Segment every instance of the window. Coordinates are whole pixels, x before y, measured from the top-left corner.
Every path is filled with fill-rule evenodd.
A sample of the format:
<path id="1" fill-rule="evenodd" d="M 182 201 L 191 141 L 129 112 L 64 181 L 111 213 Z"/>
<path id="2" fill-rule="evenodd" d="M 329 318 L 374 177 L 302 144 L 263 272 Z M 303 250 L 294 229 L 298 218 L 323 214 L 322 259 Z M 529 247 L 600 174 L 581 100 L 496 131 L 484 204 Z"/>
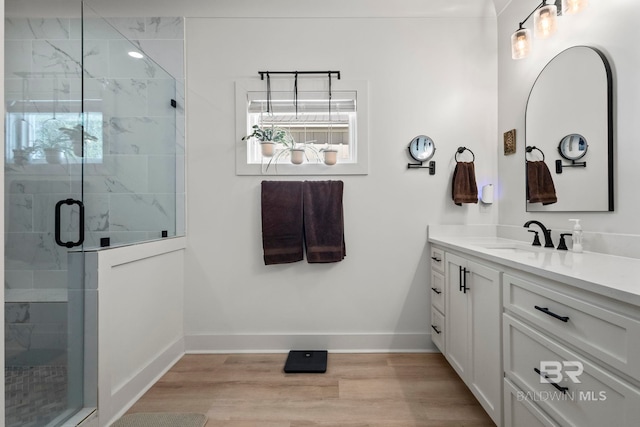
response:
<path id="1" fill-rule="evenodd" d="M 271 90 L 269 103 L 264 82 L 236 82 L 237 122 L 236 126 L 238 146 L 236 154 L 236 170 L 238 175 L 276 174 L 281 175 L 322 175 L 367 174 L 367 98 L 366 83 L 343 83 L 340 88 L 336 88 L 341 81 L 334 82 L 330 101 L 328 90 L 298 90 L 297 98 L 292 90 Z M 305 161 L 300 165 L 294 165 L 290 162 L 283 144 L 276 144 L 275 151 L 286 155 L 263 156 L 258 140 L 252 138 L 242 142 L 243 137 L 250 134 L 256 125 L 262 128 L 278 128 L 284 130 L 287 139 L 299 147 L 303 146 L 307 148 Z M 336 164 L 330 167 L 322 162 L 322 149 L 334 149 L 338 151 Z"/>
<path id="2" fill-rule="evenodd" d="M 54 114 L 46 105 L 38 105 L 43 111 L 15 111 L 21 110 L 21 106 L 14 106 L 13 111 L 6 112 L 5 158 L 7 162 L 20 162 L 21 160 L 15 157 L 15 150 L 21 149 L 29 152 L 31 163 L 45 163 L 44 148 L 57 146 L 62 148 L 70 161 L 75 157 L 79 157 L 80 149 L 79 144 L 82 138 L 80 127 L 81 123 L 81 113 L 59 112 Z M 84 158 L 86 162 L 97 163 L 102 162 L 103 156 L 103 118 L 101 112 L 92 111 L 85 114 L 84 135 L 85 139 Z"/>

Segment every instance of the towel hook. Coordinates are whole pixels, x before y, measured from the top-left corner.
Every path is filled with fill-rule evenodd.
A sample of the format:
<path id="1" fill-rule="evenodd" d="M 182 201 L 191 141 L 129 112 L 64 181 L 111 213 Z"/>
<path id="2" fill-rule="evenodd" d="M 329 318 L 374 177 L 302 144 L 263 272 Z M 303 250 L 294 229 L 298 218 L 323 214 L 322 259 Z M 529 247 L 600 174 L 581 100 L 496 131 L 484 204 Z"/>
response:
<path id="1" fill-rule="evenodd" d="M 457 155 L 463 153 L 465 150 L 470 152 L 472 156 L 472 162 L 476 161 L 475 160 L 475 156 L 473 152 L 469 149 L 466 147 L 459 147 L 456 152 L 454 156 L 454 157 L 457 163 L 458 162 Z"/>
<path id="2" fill-rule="evenodd" d="M 526 149 L 526 153 L 530 153 L 534 150 L 536 150 L 540 152 L 542 156 L 542 161 L 545 161 L 545 156 L 543 151 L 537 147 L 535 146 L 527 146 Z"/>

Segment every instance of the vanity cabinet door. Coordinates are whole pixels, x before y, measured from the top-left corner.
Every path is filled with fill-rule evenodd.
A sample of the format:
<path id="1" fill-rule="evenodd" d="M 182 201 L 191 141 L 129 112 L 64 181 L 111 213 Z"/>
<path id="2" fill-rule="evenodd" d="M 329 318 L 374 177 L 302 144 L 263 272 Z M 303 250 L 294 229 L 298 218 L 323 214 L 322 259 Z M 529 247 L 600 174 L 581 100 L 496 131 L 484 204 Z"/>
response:
<path id="1" fill-rule="evenodd" d="M 446 292 L 447 296 L 446 300 L 445 337 L 447 344 L 445 356 L 454 369 L 461 378 L 465 379 L 467 369 L 470 364 L 469 337 L 468 329 L 469 323 L 468 299 L 466 294 L 461 288 L 461 282 L 463 285 L 463 270 L 467 265 L 467 260 L 447 252 L 445 260 L 447 288 Z"/>
<path id="2" fill-rule="evenodd" d="M 446 253 L 445 258 L 447 288 L 445 294 L 446 315 L 445 324 L 446 358 L 470 389 L 496 424 L 501 425 L 502 380 L 501 349 L 501 291 L 499 271 L 450 253 Z"/>
<path id="3" fill-rule="evenodd" d="M 525 398 L 533 401 L 561 425 L 585 427 L 637 427 L 640 416 L 640 390 L 608 372 L 584 357 L 549 337 L 505 313 L 504 319 L 505 355 L 504 367 L 507 377 L 525 393 Z"/>

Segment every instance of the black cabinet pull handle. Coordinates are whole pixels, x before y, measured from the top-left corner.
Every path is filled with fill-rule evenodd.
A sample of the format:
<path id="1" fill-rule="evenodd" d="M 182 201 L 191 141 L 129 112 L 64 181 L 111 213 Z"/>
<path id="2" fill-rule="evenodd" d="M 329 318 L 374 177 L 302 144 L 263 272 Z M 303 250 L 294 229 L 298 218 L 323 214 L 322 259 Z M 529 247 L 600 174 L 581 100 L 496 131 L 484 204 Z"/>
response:
<path id="1" fill-rule="evenodd" d="M 431 259 L 437 262 L 439 262 L 442 260 L 434 256 L 432 256 Z"/>
<path id="2" fill-rule="evenodd" d="M 463 267 L 461 266 L 459 266 L 459 290 L 462 291 L 463 291 L 463 278 L 462 280 L 463 274 Z"/>
<path id="3" fill-rule="evenodd" d="M 436 294 L 440 294 L 443 292 L 441 291 L 436 288 L 432 288 L 432 289 Z"/>
<path id="4" fill-rule="evenodd" d="M 81 200 L 67 199 L 58 201 L 55 206 L 55 240 L 58 245 L 63 247 L 70 248 L 82 245 L 84 238 L 84 206 Z M 60 223 L 61 215 L 61 208 L 63 204 L 66 205 L 77 205 L 79 208 L 79 218 L 78 241 L 73 241 L 61 242 L 61 228 Z"/>
<path id="5" fill-rule="evenodd" d="M 549 385 L 550 384 L 558 390 L 565 394 L 568 392 L 569 388 L 567 387 L 563 387 L 554 382 L 548 381 Z M 539 369 L 535 368 L 534 367 L 534 371 L 539 375 L 543 377 L 548 380 L 549 380 L 549 378 L 546 374 L 542 373 Z"/>
<path id="6" fill-rule="evenodd" d="M 431 324 L 432 329 L 438 334 L 441 334 L 442 330 L 441 332 L 436 326 L 432 325 Z"/>
<path id="7" fill-rule="evenodd" d="M 568 322 L 569 318 L 568 316 L 561 316 L 550 311 L 548 308 L 544 307 L 540 307 L 536 305 L 534 308 L 548 315 L 564 322 Z"/>
<path id="8" fill-rule="evenodd" d="M 461 266 L 459 266 L 459 290 L 466 294 L 467 290 L 469 290 L 469 289 L 466 285 L 466 275 L 471 272 L 465 268 Z"/>

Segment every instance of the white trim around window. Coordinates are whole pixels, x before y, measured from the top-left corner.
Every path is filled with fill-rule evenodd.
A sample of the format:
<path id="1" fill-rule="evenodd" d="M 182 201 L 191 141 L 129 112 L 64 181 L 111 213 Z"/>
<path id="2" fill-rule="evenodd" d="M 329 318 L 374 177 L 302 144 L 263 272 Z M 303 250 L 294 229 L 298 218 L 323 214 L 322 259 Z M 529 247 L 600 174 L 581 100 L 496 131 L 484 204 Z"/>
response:
<path id="1" fill-rule="evenodd" d="M 368 175 L 368 81 L 354 81 L 332 80 L 332 91 L 355 91 L 357 95 L 357 122 L 356 126 L 355 157 L 351 163 L 338 163 L 332 166 L 328 166 L 321 162 L 306 162 L 300 165 L 294 165 L 287 162 L 279 162 L 275 168 L 272 164 L 267 170 L 267 163 L 255 164 L 248 161 L 248 144 L 241 140 L 247 134 L 249 129 L 247 109 L 247 92 L 266 91 L 266 82 L 258 78 L 249 80 L 239 80 L 235 82 L 236 112 L 236 137 L 234 142 L 236 146 L 236 175 L 263 175 L 267 176 L 308 175 Z M 301 91 L 328 91 L 328 79 L 321 79 L 311 78 L 298 83 Z M 279 91 L 293 90 L 293 79 L 279 79 L 272 78 L 271 85 L 272 91 Z"/>

